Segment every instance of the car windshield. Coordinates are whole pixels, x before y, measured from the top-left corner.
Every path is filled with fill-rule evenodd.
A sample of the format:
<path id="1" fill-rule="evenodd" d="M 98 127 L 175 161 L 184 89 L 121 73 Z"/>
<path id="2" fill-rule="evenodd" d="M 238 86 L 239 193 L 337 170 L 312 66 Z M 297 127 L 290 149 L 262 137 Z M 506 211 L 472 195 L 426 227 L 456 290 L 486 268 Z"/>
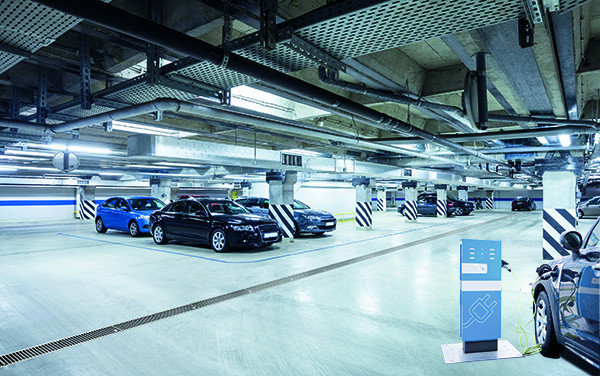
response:
<path id="1" fill-rule="evenodd" d="M 516 201 L 526 201 L 527 199 L 527 197 L 521 196 L 520 197 L 516 197 L 515 200 Z"/>
<path id="2" fill-rule="evenodd" d="M 157 210 L 162 208 L 166 205 L 161 201 L 154 198 L 137 198 L 133 199 L 128 199 L 130 205 L 133 210 Z"/>
<path id="3" fill-rule="evenodd" d="M 211 201 L 205 203 L 211 213 L 214 214 L 220 213 L 221 214 L 250 214 L 251 212 L 242 206 L 232 201 Z"/>
<path id="4" fill-rule="evenodd" d="M 297 209 L 301 210 L 304 209 L 309 209 L 311 208 L 307 205 L 297 200 L 294 200 L 294 207 L 295 211 Z"/>

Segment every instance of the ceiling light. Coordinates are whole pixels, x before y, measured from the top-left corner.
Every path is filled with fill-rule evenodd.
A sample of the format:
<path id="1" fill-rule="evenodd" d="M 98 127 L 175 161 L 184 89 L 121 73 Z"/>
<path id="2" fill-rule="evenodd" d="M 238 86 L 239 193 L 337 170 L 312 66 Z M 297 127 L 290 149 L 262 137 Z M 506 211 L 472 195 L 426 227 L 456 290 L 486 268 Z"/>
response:
<path id="1" fill-rule="evenodd" d="M 180 138 L 193 136 L 198 134 L 196 133 L 176 130 L 137 123 L 127 122 L 115 120 L 116 121 L 112 121 L 112 129 L 115 130 L 124 131 L 133 133 L 146 134 L 167 136 Z"/>
<path id="2" fill-rule="evenodd" d="M 285 153 L 289 153 L 302 155 L 311 156 L 320 156 L 321 154 L 322 153 L 307 150 L 299 149 L 291 149 L 287 150 L 283 150 L 282 152 Z"/>
<path id="3" fill-rule="evenodd" d="M 549 143 L 547 139 L 545 139 L 547 138 L 542 136 L 540 137 L 536 137 L 539 142 L 543 145 L 548 145 Z"/>
<path id="4" fill-rule="evenodd" d="M 18 168 L 10 166 L 1 166 L 0 164 L 0 171 L 4 172 L 9 171 L 17 171 L 18 169 Z"/>
<path id="5" fill-rule="evenodd" d="M 52 153 L 35 151 L 25 150 L 17 150 L 7 149 L 9 150 L 5 150 L 5 154 L 16 155 L 25 155 L 29 156 L 46 157 L 52 157 L 56 154 Z"/>
<path id="6" fill-rule="evenodd" d="M 571 136 L 569 135 L 560 135 L 558 136 L 561 146 L 566 147 L 572 146 L 571 145 Z"/>
<path id="7" fill-rule="evenodd" d="M 48 149 L 59 151 L 66 152 L 67 150 L 71 152 L 77 152 L 86 154 L 110 154 L 114 152 L 108 148 L 88 146 L 79 144 L 69 145 L 57 143 L 52 143 L 50 144 L 27 144 L 28 147 L 32 147 Z"/>
<path id="8" fill-rule="evenodd" d="M 123 173 L 115 172 L 99 172 L 99 175 L 104 176 L 120 176 L 124 175 Z"/>
<path id="9" fill-rule="evenodd" d="M 30 157 L 26 157 L 9 155 L 0 155 L 0 159 L 18 160 L 29 161 L 35 160 L 39 160 L 39 158 Z"/>
<path id="10" fill-rule="evenodd" d="M 189 167 L 193 168 L 208 167 L 204 165 L 192 164 L 183 163 L 163 162 L 159 162 L 155 164 L 158 165 L 163 166 L 182 167 Z"/>
<path id="11" fill-rule="evenodd" d="M 56 172 L 57 170 L 58 169 L 48 167 L 44 168 L 45 167 L 38 167 L 24 166 L 20 165 L 18 166 L 4 165 L 0 165 L 0 169 L 9 169 L 9 171 L 12 171 L 12 169 L 26 170 L 45 171 L 52 171 Z"/>
<path id="12" fill-rule="evenodd" d="M 141 165 L 133 164 L 131 165 L 126 165 L 123 167 L 130 168 L 136 168 L 155 169 L 169 169 L 173 167 L 160 166 L 156 165 Z"/>

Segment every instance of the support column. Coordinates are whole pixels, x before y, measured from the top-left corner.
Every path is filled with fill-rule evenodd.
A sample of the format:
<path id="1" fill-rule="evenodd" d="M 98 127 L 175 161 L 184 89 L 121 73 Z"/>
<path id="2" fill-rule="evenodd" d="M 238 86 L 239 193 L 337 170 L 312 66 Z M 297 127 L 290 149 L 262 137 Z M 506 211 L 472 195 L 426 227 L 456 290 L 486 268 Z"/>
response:
<path id="1" fill-rule="evenodd" d="M 543 239 L 542 256 L 544 260 L 549 260 L 569 255 L 569 251 L 565 250 L 560 244 L 560 236 L 563 232 L 575 230 L 577 224 L 576 213 L 576 177 L 574 173 L 567 171 L 546 171 L 543 175 Z"/>
<path id="2" fill-rule="evenodd" d="M 466 186 L 457 186 L 458 194 L 458 200 L 464 201 L 468 201 L 468 187 Z"/>
<path id="3" fill-rule="evenodd" d="M 402 182 L 402 186 L 404 190 L 405 196 L 405 209 L 403 213 L 406 218 L 406 222 L 417 222 L 417 188 L 417 181 L 409 181 L 407 182 Z"/>
<path id="4" fill-rule="evenodd" d="M 294 221 L 294 212 L 293 208 L 294 192 L 294 185 L 297 180 L 297 172 L 293 171 L 288 171 L 284 172 L 279 170 L 266 172 L 266 179 L 269 185 L 269 217 L 277 221 L 283 233 L 283 240 L 289 242 L 294 242 L 294 237 L 298 235 L 297 227 Z"/>
<path id="5" fill-rule="evenodd" d="M 494 209 L 494 191 L 486 191 L 486 198 L 485 207 L 487 210 L 491 210 Z"/>
<path id="6" fill-rule="evenodd" d="M 384 186 L 380 186 L 378 187 L 377 188 L 377 211 L 381 211 L 385 212 L 387 208 L 386 197 L 386 191 Z"/>
<path id="7" fill-rule="evenodd" d="M 76 213 L 78 213 L 78 218 L 82 220 L 87 220 L 94 219 L 96 211 L 95 198 L 95 186 L 79 186 L 77 190 L 77 204 Z"/>
<path id="8" fill-rule="evenodd" d="M 151 178 L 150 181 L 151 192 L 151 196 L 159 199 L 167 204 L 173 200 L 171 185 L 172 181 L 168 179 Z"/>
<path id="9" fill-rule="evenodd" d="M 436 212 L 437 217 L 447 218 L 447 184 L 435 184 L 434 187 L 436 190 L 437 199 Z"/>
<path id="10" fill-rule="evenodd" d="M 358 230 L 372 230 L 372 207 L 371 200 L 372 196 L 371 187 L 375 180 L 363 177 L 353 179 L 352 183 L 355 188 L 356 196 L 355 194 L 356 202 L 355 208 L 356 214 L 356 222 Z"/>

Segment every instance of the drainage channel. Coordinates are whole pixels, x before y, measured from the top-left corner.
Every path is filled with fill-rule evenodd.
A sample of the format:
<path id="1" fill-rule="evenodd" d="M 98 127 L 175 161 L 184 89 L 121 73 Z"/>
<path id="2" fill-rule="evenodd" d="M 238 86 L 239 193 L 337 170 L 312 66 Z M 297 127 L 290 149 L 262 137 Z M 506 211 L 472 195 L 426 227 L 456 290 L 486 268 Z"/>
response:
<path id="1" fill-rule="evenodd" d="M 189 304 L 170 309 L 101 328 L 17 351 L 0 356 L 0 368 L 30 359 L 66 348 L 97 339 L 129 329 L 147 324 L 201 308 L 274 287 L 361 262 L 438 239 L 483 226 L 509 218 L 516 214 L 511 214 L 477 224 L 428 237 L 379 251 L 374 252 L 314 269 L 260 284 Z"/>

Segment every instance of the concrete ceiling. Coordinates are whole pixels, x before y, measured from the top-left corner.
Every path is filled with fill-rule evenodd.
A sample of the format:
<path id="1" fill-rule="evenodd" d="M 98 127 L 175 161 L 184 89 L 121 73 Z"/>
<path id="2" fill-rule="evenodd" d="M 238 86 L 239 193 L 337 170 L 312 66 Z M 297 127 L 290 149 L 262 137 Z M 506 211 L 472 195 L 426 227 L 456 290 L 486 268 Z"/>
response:
<path id="1" fill-rule="evenodd" d="M 486 182 L 535 183 L 530 177 L 506 168 L 508 162 L 521 161 L 523 169 L 538 175 L 549 169 L 572 169 L 582 176 L 594 156 L 594 135 L 565 130 L 576 149 L 562 149 L 558 137 L 500 139 L 492 132 L 521 130 L 548 126 L 549 122 L 490 121 L 489 140 L 462 141 L 458 144 L 480 153 L 491 147 L 497 164 L 484 159 L 459 153 L 447 154 L 454 150 L 433 143 L 412 147 L 424 157 L 365 146 L 360 141 L 376 142 L 409 136 L 296 92 L 275 87 L 267 79 L 248 78 L 193 60 L 166 45 L 157 49 L 163 65 L 159 84 L 146 81 L 147 43 L 129 35 L 25 0 L 16 5 L 0 4 L 2 21 L 14 29 L 0 34 L 0 54 L 6 57 L 0 67 L 0 118 L 35 123 L 39 118 L 40 95 L 44 95 L 40 71 L 46 71 L 48 124 L 56 124 L 162 97 L 191 101 L 199 97 L 214 100 L 229 89 L 228 82 L 246 82 L 256 90 L 233 87 L 233 104 L 286 119 L 357 142 L 334 142 L 324 133 L 298 134 L 292 130 L 224 121 L 188 114 L 164 112 L 162 120 L 143 114 L 123 120 L 189 133 L 187 139 L 213 143 L 234 151 L 236 146 L 270 150 L 302 149 L 317 152 L 327 158 L 341 158 L 383 165 L 391 171 L 409 167 L 452 174 L 463 182 L 472 177 Z M 436 103 L 462 108 L 465 74 L 475 68 L 474 53 L 486 52 L 488 109 L 492 115 L 514 115 L 577 120 L 586 119 L 598 121 L 600 85 L 600 0 L 560 1 L 560 11 L 546 13 L 543 22 L 534 24 L 534 47 L 521 48 L 518 42 L 517 19 L 527 17 L 522 0 L 493 1 L 495 9 L 486 9 L 486 1 L 467 0 L 450 4 L 439 1 L 408 0 L 400 7 L 394 1 L 283 1 L 278 3 L 278 28 L 286 26 L 297 36 L 344 65 L 340 80 Z M 286 38 L 280 39 L 276 52 L 266 52 L 258 47 L 259 11 L 258 1 L 230 1 L 232 53 L 239 54 L 440 137 L 472 132 L 467 121 L 454 118 L 444 112 L 426 110 L 325 85 L 317 78 L 320 62 L 288 47 Z M 119 169 L 146 179 L 151 173 L 141 168 L 135 169 L 127 156 L 127 138 L 138 132 L 115 129 L 108 133 L 100 123 L 74 132 L 53 133 L 1 128 L 0 143 L 6 150 L 44 150 L 35 146 L 48 141 L 101 146 L 116 151 L 108 156 L 80 153 L 85 177 Z M 216 46 L 223 44 L 224 2 L 217 0 L 113 0 L 109 4 Z M 92 110 L 81 110 L 81 35 L 87 36 L 90 57 Z M 49 157 L 32 160 L 0 158 L 0 176 L 35 176 L 35 169 L 10 170 L 22 166 L 51 168 Z M 546 163 L 548 148 L 561 151 L 559 162 Z M 448 161 L 426 162 L 432 153 L 443 153 Z M 531 147 L 527 153 L 511 153 L 512 147 Z M 181 162 L 181 158 L 161 156 L 162 160 Z M 262 170 L 260 165 L 248 172 Z"/>

